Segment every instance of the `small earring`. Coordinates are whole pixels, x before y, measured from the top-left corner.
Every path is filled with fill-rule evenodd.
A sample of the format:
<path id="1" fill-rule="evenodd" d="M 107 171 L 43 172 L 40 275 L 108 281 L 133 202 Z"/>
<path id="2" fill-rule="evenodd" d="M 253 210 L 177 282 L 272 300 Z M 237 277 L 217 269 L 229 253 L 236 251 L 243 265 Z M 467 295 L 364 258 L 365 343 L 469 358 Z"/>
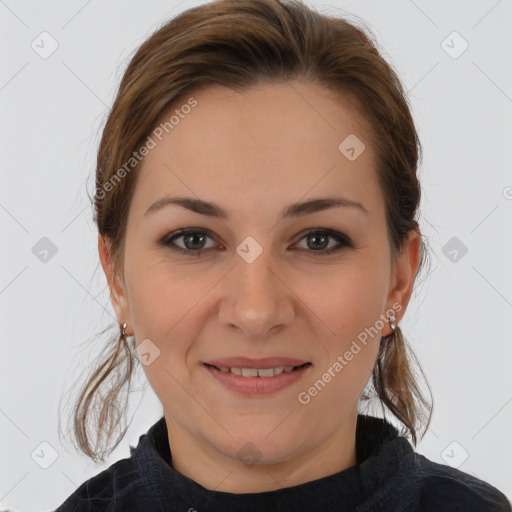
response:
<path id="1" fill-rule="evenodd" d="M 126 337 L 126 333 L 125 330 L 127 326 L 127 324 L 125 321 L 120 328 L 120 332 L 122 337 Z"/>
<path id="2" fill-rule="evenodd" d="M 393 331 L 397 330 L 396 329 L 396 318 L 394 315 L 390 317 L 390 326 Z"/>

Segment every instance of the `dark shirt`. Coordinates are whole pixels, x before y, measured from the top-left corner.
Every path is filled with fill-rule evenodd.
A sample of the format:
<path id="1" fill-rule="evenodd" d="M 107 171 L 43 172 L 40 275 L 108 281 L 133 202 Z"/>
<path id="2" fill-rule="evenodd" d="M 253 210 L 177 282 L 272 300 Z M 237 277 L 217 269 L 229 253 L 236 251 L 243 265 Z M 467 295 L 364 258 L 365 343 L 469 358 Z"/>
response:
<path id="1" fill-rule="evenodd" d="M 402 512 L 421 511 L 450 511 L 471 512 L 512 511 L 511 505 L 503 493 L 489 484 L 457 469 L 434 462 L 415 452 L 408 440 L 398 435 L 397 431 L 387 420 L 359 414 L 356 431 L 356 447 L 357 465 L 332 475 L 299 485 L 267 492 L 238 494 L 209 490 L 172 468 L 166 423 L 163 417 L 150 428 L 147 434 L 141 435 L 136 449 L 130 446 L 130 457 L 118 461 L 105 470 L 84 482 L 55 512 L 102 511 L 146 512 L 273 511 L 351 511 L 356 512 L 385 511 Z"/>

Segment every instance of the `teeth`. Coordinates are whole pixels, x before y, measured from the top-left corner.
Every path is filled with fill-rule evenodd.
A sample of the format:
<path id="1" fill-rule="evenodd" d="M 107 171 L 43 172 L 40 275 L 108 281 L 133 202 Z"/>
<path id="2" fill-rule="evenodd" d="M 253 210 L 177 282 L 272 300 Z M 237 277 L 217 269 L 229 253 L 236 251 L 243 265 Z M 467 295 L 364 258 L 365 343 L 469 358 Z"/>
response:
<path id="1" fill-rule="evenodd" d="M 275 375 L 278 375 L 284 372 L 289 372 L 293 370 L 294 366 L 287 366 L 285 367 L 281 367 L 261 369 L 249 368 L 232 368 L 222 367 L 218 368 L 220 371 L 225 373 L 230 372 L 236 375 L 246 377 L 271 377 Z"/>
<path id="2" fill-rule="evenodd" d="M 242 368 L 241 371 L 242 376 L 247 377 L 254 377 L 258 376 L 259 371 L 258 369 L 250 368 L 248 369 Z"/>
<path id="3" fill-rule="evenodd" d="M 260 369 L 255 372 L 261 377 L 272 377 L 274 374 L 274 370 L 273 368 L 270 368 L 266 369 Z M 245 374 L 243 370 L 243 374 L 245 377 Z"/>

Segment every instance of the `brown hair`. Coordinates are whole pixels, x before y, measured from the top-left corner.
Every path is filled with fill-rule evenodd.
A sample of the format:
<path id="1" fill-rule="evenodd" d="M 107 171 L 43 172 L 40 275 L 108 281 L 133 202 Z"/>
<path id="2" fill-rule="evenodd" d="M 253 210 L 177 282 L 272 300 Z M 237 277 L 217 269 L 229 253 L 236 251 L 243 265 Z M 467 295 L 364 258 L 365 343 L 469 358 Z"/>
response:
<path id="1" fill-rule="evenodd" d="M 397 75 L 379 53 L 372 34 L 341 18 L 319 13 L 297 0 L 217 0 L 185 11 L 167 22 L 147 39 L 135 53 L 124 74 L 103 131 L 97 157 L 96 190 L 94 198 L 95 219 L 99 232 L 109 241 L 114 275 L 122 269 L 123 245 L 129 207 L 138 175 L 139 162 L 127 169 L 126 165 L 152 132 L 163 114 L 193 92 L 212 84 L 221 84 L 239 92 L 263 81 L 277 83 L 300 77 L 323 86 L 341 97 L 349 97 L 362 112 L 371 129 L 371 139 L 376 156 L 378 177 L 385 201 L 389 245 L 394 262 L 411 229 L 420 233 L 416 217 L 420 199 L 420 187 L 416 174 L 421 148 L 405 94 Z M 126 428 L 119 434 L 112 447 L 107 449 L 112 437 L 126 413 L 125 405 L 120 405 L 123 388 L 131 384 L 133 366 L 133 349 L 124 337 L 118 335 L 116 324 L 116 336 L 109 342 L 83 387 L 73 411 L 73 430 L 79 449 L 94 460 L 104 461 L 125 435 Z M 433 406 L 422 396 L 413 369 L 414 355 L 398 327 L 392 336 L 382 338 L 378 358 L 371 379 L 375 394 L 402 424 L 416 446 L 418 426 L 429 424 Z M 421 270 L 428 253 L 422 236 Z M 96 440 L 93 446 L 88 425 L 91 421 Z M 365 401 L 371 396 L 363 393 L 362 397 Z"/>

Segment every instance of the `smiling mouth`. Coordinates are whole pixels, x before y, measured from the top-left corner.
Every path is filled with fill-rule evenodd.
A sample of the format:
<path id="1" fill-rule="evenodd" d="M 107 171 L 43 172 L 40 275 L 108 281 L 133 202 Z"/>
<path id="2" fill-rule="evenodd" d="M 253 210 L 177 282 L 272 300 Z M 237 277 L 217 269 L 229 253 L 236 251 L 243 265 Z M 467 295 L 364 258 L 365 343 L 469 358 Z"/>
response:
<path id="1" fill-rule="evenodd" d="M 259 369 L 255 368 L 219 367 L 206 363 L 205 366 L 215 369 L 223 373 L 231 373 L 238 376 L 247 377 L 255 377 L 266 378 L 275 376 L 280 374 L 293 372 L 312 364 L 313 363 L 308 362 L 298 366 L 289 366 Z"/>

